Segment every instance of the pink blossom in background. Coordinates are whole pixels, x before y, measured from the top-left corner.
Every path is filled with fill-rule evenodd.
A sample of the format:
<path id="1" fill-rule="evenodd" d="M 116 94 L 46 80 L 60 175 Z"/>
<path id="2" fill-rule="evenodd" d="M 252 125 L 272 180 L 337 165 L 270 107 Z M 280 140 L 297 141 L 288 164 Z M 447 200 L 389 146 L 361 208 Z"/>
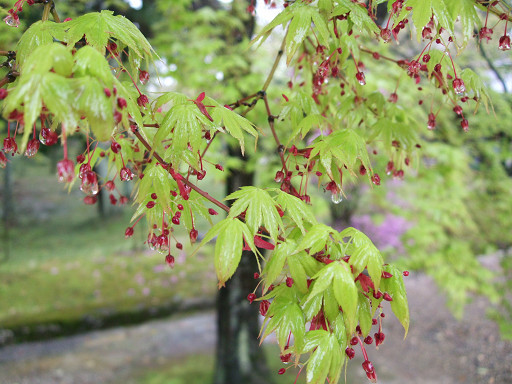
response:
<path id="1" fill-rule="evenodd" d="M 352 219 L 351 225 L 355 228 L 365 233 L 372 241 L 378 249 L 384 250 L 391 247 L 401 254 L 405 251 L 401 238 L 413 225 L 404 218 L 387 212 L 382 222 L 378 225 L 375 223 L 370 215 L 354 216 Z"/>

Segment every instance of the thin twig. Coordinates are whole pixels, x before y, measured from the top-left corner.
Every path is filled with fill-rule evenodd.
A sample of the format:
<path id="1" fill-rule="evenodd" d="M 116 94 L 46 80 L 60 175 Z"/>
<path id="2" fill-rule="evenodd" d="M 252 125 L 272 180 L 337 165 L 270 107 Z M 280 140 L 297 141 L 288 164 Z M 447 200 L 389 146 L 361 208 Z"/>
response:
<path id="1" fill-rule="evenodd" d="M 262 88 L 262 93 L 268 118 L 269 125 L 273 136 L 277 146 L 277 151 L 280 157 L 284 172 L 287 173 L 286 161 L 284 157 L 284 152 L 283 147 L 277 135 L 275 128 L 275 118 L 272 114 L 270 108 L 267 97 L 266 92 L 274 76 L 281 58 L 283 55 L 285 47 L 287 34 L 285 34 L 281 46 L 275 59 L 271 70 Z"/>
<path id="2" fill-rule="evenodd" d="M 262 91 L 266 92 L 266 91 L 272 80 L 281 58 L 284 52 L 286 41 L 286 35 L 285 35 L 282 42 L 281 46 L 275 59 L 273 65 L 269 74 L 262 88 Z"/>
<path id="3" fill-rule="evenodd" d="M 494 73 L 497 78 L 502 85 L 504 92 L 504 93 L 508 93 L 508 91 L 506 83 L 504 79 L 498 69 L 494 64 L 493 62 L 488 56 L 486 52 L 482 43 L 482 40 L 479 40 L 479 46 L 481 54 L 484 59 L 493 73 Z"/>
<path id="4" fill-rule="evenodd" d="M 268 101 L 267 95 L 265 94 L 263 98 L 268 117 L 268 120 L 271 131 L 277 146 L 277 151 L 280 157 L 283 168 L 285 175 L 287 172 L 286 160 L 284 157 L 284 148 L 279 139 L 276 132 L 275 127 L 275 117 L 272 115 Z"/>
<path id="5" fill-rule="evenodd" d="M 56 2 L 52 1 L 52 5 L 50 11 L 56 23 L 60 23 L 61 21 L 55 7 L 55 3 Z"/>
<path id="6" fill-rule="evenodd" d="M 246 101 L 254 98 L 259 96 L 259 92 L 257 92 L 255 93 L 250 95 L 236 101 L 236 102 L 229 104 L 229 106 L 233 109 L 237 108 L 242 105 L 246 105 L 245 104 Z"/>
<path id="7" fill-rule="evenodd" d="M 267 78 L 262 88 L 263 89 L 256 94 L 260 97 L 255 99 L 251 105 L 245 110 L 242 116 L 246 116 L 250 111 L 254 109 L 256 105 L 258 100 L 262 99 L 266 92 L 274 76 L 279 63 L 284 51 L 286 40 L 286 35 L 285 35 L 281 44 L 281 46 L 275 59 L 273 65 Z"/>
<path id="8" fill-rule="evenodd" d="M 204 158 L 205 155 L 211 144 L 217 135 L 217 132 L 219 131 L 216 131 L 213 136 L 207 143 L 207 144 L 200 157 L 203 158 Z"/>
<path id="9" fill-rule="evenodd" d="M 398 63 L 399 60 L 394 59 L 383 55 L 379 54 L 379 59 L 382 59 L 390 61 L 396 63 Z M 371 54 L 373 55 L 375 52 L 365 48 L 361 47 L 360 46 L 360 51 Z"/>
<path id="10" fill-rule="evenodd" d="M 44 6 L 43 12 L 42 19 L 43 22 L 48 20 L 49 18 L 50 13 L 53 2 L 51 1 L 47 3 Z"/>
<path id="11" fill-rule="evenodd" d="M 13 71 L 11 72 L 9 72 L 4 78 L 0 80 L 0 87 L 2 87 L 7 84 L 13 82 L 15 79 L 15 77 L 19 76 L 19 72 Z"/>

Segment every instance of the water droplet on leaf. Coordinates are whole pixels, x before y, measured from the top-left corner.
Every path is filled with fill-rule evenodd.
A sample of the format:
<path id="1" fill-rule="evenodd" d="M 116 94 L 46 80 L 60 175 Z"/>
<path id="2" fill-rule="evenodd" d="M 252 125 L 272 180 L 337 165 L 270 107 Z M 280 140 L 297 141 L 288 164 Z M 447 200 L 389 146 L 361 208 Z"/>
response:
<path id="1" fill-rule="evenodd" d="M 340 191 L 336 191 L 331 194 L 331 201 L 335 204 L 339 204 L 342 200 L 342 195 Z"/>

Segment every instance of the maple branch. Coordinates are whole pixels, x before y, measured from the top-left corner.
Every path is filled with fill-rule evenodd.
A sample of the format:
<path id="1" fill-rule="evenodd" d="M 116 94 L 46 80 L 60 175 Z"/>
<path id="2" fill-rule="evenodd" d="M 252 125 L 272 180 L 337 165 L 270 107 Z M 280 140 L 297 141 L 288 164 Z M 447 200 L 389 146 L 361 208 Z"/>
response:
<path id="1" fill-rule="evenodd" d="M 16 54 L 15 51 L 6 51 L 0 50 L 0 56 L 6 56 L 10 59 L 14 58 Z"/>
<path id="2" fill-rule="evenodd" d="M 197 186 L 188 180 L 184 178 L 181 181 L 202 196 L 220 208 L 229 213 L 230 209 L 228 206 L 219 201 Z M 148 151 L 153 154 L 153 157 L 161 163 L 167 169 L 171 169 L 170 165 L 158 154 L 144 138 L 140 133 L 137 127 L 133 127 L 132 131 L 137 138 Z"/>
<path id="3" fill-rule="evenodd" d="M 58 14 L 56 10 L 54 1 L 52 1 L 52 5 L 50 11 L 56 23 L 60 23 L 61 21 Z"/>
<path id="4" fill-rule="evenodd" d="M 211 144 L 217 135 L 217 132 L 219 131 L 216 131 L 209 141 L 208 141 L 206 146 L 201 155 L 201 158 L 205 158 L 204 157 Z"/>
<path id="5" fill-rule="evenodd" d="M 285 175 L 288 171 L 286 164 L 286 160 L 284 157 L 284 147 L 281 143 L 277 135 L 275 128 L 275 116 L 272 115 L 268 101 L 268 100 L 266 93 L 263 97 L 264 102 L 268 117 L 268 122 L 273 136 L 277 146 L 277 151 L 280 157 L 283 168 Z"/>
<path id="6" fill-rule="evenodd" d="M 284 157 L 284 149 L 277 135 L 275 128 L 275 117 L 271 113 L 266 92 L 274 76 L 279 63 L 284 52 L 287 33 L 282 40 L 281 46 L 277 54 L 270 72 L 262 88 L 263 98 L 268 118 L 269 125 L 273 136 L 277 146 L 277 151 L 280 157 L 284 172 L 286 173 L 287 171 L 286 161 Z"/>
<path id="7" fill-rule="evenodd" d="M 270 72 L 262 88 L 262 91 L 266 91 L 272 80 L 281 58 L 284 52 L 287 34 L 286 34 L 283 39 L 281 46 L 277 54 Z"/>
<path id="8" fill-rule="evenodd" d="M 52 0 L 38 0 L 34 2 L 39 4 L 43 3 L 44 5 L 43 13 L 42 17 L 42 21 L 47 21 L 49 18 L 50 13 L 53 17 L 53 18 L 56 23 L 60 23 L 61 21 L 55 7 L 55 2 Z"/>
<path id="9" fill-rule="evenodd" d="M 274 62 L 269 74 L 267 77 L 265 82 L 261 90 L 255 94 L 255 99 L 241 115 L 245 117 L 256 105 L 258 100 L 262 99 L 265 95 L 268 88 L 274 76 L 279 63 L 284 51 L 286 39 L 286 34 L 282 42 L 281 46 L 274 60 Z"/>
<path id="10" fill-rule="evenodd" d="M 53 2 L 54 1 L 47 2 L 44 6 L 42 18 L 42 21 L 48 21 L 50 12 Z"/>
<path id="11" fill-rule="evenodd" d="M 243 105 L 248 106 L 250 106 L 250 104 L 246 103 L 246 101 L 260 96 L 260 92 L 256 92 L 256 93 L 250 95 L 236 101 L 236 102 L 229 104 L 228 105 L 233 109 L 235 109 Z"/>
<path id="12" fill-rule="evenodd" d="M 19 77 L 19 72 L 14 71 L 10 71 L 12 72 L 7 73 L 4 78 L 0 80 L 0 87 L 2 87 L 7 84 L 13 82 L 18 75 Z"/>
<path id="13" fill-rule="evenodd" d="M 387 60 L 391 62 L 397 63 L 400 61 L 383 55 L 379 54 L 379 59 L 382 59 Z M 371 54 L 375 54 L 375 52 L 371 50 L 361 47 L 360 46 L 360 51 Z"/>
<path id="14" fill-rule="evenodd" d="M 281 44 L 281 46 L 276 56 L 272 67 L 261 90 L 255 94 L 248 97 L 245 99 L 254 98 L 252 102 L 248 107 L 241 115 L 245 117 L 256 105 L 259 100 L 262 99 L 264 100 L 266 110 L 269 124 L 272 134 L 277 145 L 277 153 L 278 151 L 283 167 L 283 169 L 286 173 L 287 171 L 286 161 L 284 157 L 284 149 L 277 135 L 274 124 L 275 118 L 271 113 L 266 92 L 274 76 L 281 58 L 283 55 L 285 46 L 286 38 L 286 34 Z"/>
<path id="15" fill-rule="evenodd" d="M 203 190 L 192 183 L 184 177 L 181 181 L 183 182 L 193 190 L 229 214 L 230 210 L 229 207 L 213 197 Z M 132 131 L 145 148 L 151 153 L 152 152 L 155 159 L 159 161 L 160 164 L 164 165 L 164 168 L 169 170 L 170 175 L 172 167 L 166 162 L 163 159 L 151 146 L 144 138 L 140 133 L 136 126 L 132 126 Z M 259 230 L 264 234 L 269 234 L 269 231 L 265 228 L 260 226 Z M 240 214 L 237 218 L 245 222 L 245 218 L 243 214 Z M 278 236 L 279 241 L 284 241 L 284 237 Z"/>
<path id="16" fill-rule="evenodd" d="M 256 105 L 259 100 L 264 99 L 269 120 L 271 130 L 278 146 L 278 151 L 280 155 L 284 170 L 287 170 L 282 148 L 274 127 L 274 116 L 271 114 L 266 96 L 266 90 L 270 84 L 274 76 L 280 60 L 284 52 L 286 35 L 283 40 L 270 72 L 261 90 L 257 92 L 242 98 L 233 103 L 227 104 L 233 109 L 235 109 L 242 105 L 246 105 L 249 107 L 240 115 L 245 117 Z M 204 155 L 209 148 L 211 143 L 216 136 L 216 132 L 204 150 L 201 156 L 204 157 Z M 246 101 L 253 99 L 251 103 L 247 105 Z"/>
<path id="17" fill-rule="evenodd" d="M 272 115 L 266 94 L 266 91 L 270 84 L 274 76 L 280 60 L 284 52 L 285 42 L 286 35 L 277 54 L 270 72 L 261 90 L 255 93 L 245 97 L 229 105 L 235 108 L 245 104 L 247 100 L 255 99 L 248 105 L 248 108 L 241 114 L 244 116 L 253 109 L 260 99 L 264 100 L 269 123 L 274 139 L 278 147 L 278 152 L 285 171 L 287 171 L 286 162 L 284 158 L 283 147 L 277 135 L 274 124 L 275 117 Z M 145 148 L 150 152 L 155 159 L 167 169 L 172 176 L 171 167 L 152 147 L 144 138 L 140 133 L 136 126 L 131 130 Z M 222 209 L 229 214 L 230 208 L 188 180 L 183 177 L 182 182 L 215 205 Z M 209 148 L 211 143 L 216 136 L 216 132 L 202 153 L 202 157 Z M 145 127 L 152 127 L 159 128 L 159 124 L 144 124 Z M 269 233 L 266 228 L 260 226 L 260 230 L 264 233 Z M 245 217 L 239 216 L 240 219 L 245 221 Z"/>
<path id="18" fill-rule="evenodd" d="M 506 83 L 503 77 L 498 69 L 494 64 L 492 60 L 490 59 L 485 50 L 481 40 L 480 39 L 478 43 L 480 50 L 480 52 L 482 56 L 488 65 L 491 70 L 495 75 L 503 87 L 504 93 L 508 93 L 508 91 Z"/>

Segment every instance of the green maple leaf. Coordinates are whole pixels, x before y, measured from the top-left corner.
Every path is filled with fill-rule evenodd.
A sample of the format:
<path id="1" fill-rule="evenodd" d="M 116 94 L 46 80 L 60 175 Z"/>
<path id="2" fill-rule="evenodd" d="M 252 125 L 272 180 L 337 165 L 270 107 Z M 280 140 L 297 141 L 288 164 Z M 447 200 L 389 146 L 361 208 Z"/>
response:
<path id="1" fill-rule="evenodd" d="M 104 55 L 109 39 L 116 39 L 120 41 L 129 48 L 131 53 L 136 55 L 141 58 L 150 58 L 155 52 L 145 37 L 133 23 L 123 16 L 118 15 L 114 16 L 112 11 L 105 11 L 89 13 L 67 22 L 61 24 L 66 33 L 65 38 L 69 45 L 74 45 L 85 36 L 87 43 L 98 50 Z"/>
<path id="2" fill-rule="evenodd" d="M 417 36 L 418 41 L 420 41 L 422 33 L 423 27 L 428 23 L 432 16 L 432 0 L 408 0 L 404 5 L 403 9 L 407 9 L 407 7 L 412 7 L 412 20 L 416 28 Z"/>
<path id="3" fill-rule="evenodd" d="M 287 64 L 289 64 L 298 48 L 312 31 L 312 24 L 315 28 L 317 37 L 319 42 L 323 45 L 328 45 L 329 35 L 330 35 L 325 18 L 319 12 L 318 8 L 301 1 L 297 1 L 286 8 L 279 14 L 253 39 L 253 43 L 259 40 L 265 41 L 275 27 L 282 25 L 290 21 L 288 27 L 286 36 L 285 49 L 287 57 Z"/>
<path id="4" fill-rule="evenodd" d="M 334 384 L 338 382 L 345 357 L 339 344 L 336 335 L 324 330 L 315 330 L 307 332 L 304 345 L 304 352 L 313 350 L 312 354 L 307 363 L 307 382 L 315 384 L 325 383 L 326 379 L 330 383 Z"/>
<path id="5" fill-rule="evenodd" d="M 307 277 L 311 276 L 317 272 L 321 264 L 305 252 L 294 252 L 297 244 L 292 240 L 289 239 L 285 242 L 279 243 L 267 258 L 267 260 L 261 276 L 264 280 L 264 292 L 266 292 L 269 286 L 274 283 L 277 278 L 282 274 L 286 264 L 289 266 L 290 274 L 301 293 L 307 293 Z"/>
<path id="6" fill-rule="evenodd" d="M 113 75 L 109 64 L 103 55 L 93 48 L 89 46 L 84 46 L 75 53 L 74 58 L 75 62 L 73 68 L 74 77 L 91 76 L 96 78 L 104 83 L 105 87 L 112 88 L 113 84 Z"/>
<path id="7" fill-rule="evenodd" d="M 402 272 L 397 268 L 391 265 L 385 265 L 384 270 L 393 276 L 389 278 L 382 279 L 381 290 L 388 293 L 393 299 L 390 303 L 393 312 L 403 326 L 405 331 L 404 338 L 406 337 L 408 332 L 410 321 L 408 302 L 405 287 L 404 285 Z"/>
<path id="8" fill-rule="evenodd" d="M 18 42 L 16 49 L 16 61 L 22 69 L 26 60 L 34 51 L 38 47 L 42 45 L 47 45 L 53 43 L 54 39 L 62 39 L 63 35 L 60 25 L 51 21 L 37 21 L 31 25 L 29 29 L 24 33 Z"/>
<path id="9" fill-rule="evenodd" d="M 247 225 L 251 231 L 252 236 L 256 235 L 260 228 L 263 227 L 267 229 L 271 238 L 275 241 L 277 240 L 279 228 L 283 227 L 282 220 L 277 210 L 276 203 L 266 190 L 251 186 L 246 186 L 226 197 L 226 200 L 236 200 L 232 205 L 230 210 L 229 217 L 236 217 L 246 211 L 245 217 Z"/>
<path id="10" fill-rule="evenodd" d="M 371 329 L 372 325 L 372 316 L 370 303 L 368 298 L 359 290 L 358 295 L 357 316 L 362 333 L 365 338 L 368 335 Z"/>
<path id="11" fill-rule="evenodd" d="M 349 175 L 355 175 L 354 169 L 359 160 L 368 171 L 368 177 L 370 177 L 372 167 L 367 150 L 365 141 L 355 130 L 349 129 L 341 129 L 325 137 L 321 137 L 313 144 L 313 148 L 310 154 L 310 160 L 317 156 L 326 173 L 333 179 L 337 181 L 340 179 L 339 172 L 333 172 L 332 169 L 342 169 L 347 168 Z"/>
<path id="12" fill-rule="evenodd" d="M 293 17 L 289 24 L 286 39 L 285 49 L 287 57 L 287 64 L 290 63 L 296 51 L 311 32 L 312 22 L 316 26 L 318 39 L 322 45 L 327 45 L 329 34 L 326 23 L 322 16 L 319 15 L 318 10 L 301 2 L 296 2 L 297 6 L 293 8 Z"/>
<path id="13" fill-rule="evenodd" d="M 266 292 L 269 286 L 275 281 L 278 276 L 282 274 L 286 260 L 289 255 L 293 249 L 291 249 L 295 244 L 291 241 L 289 242 L 281 243 L 277 245 L 273 252 L 268 256 L 267 261 L 263 270 L 262 274 L 264 278 L 265 284 L 264 292 Z"/>
<path id="14" fill-rule="evenodd" d="M 474 26 L 480 24 L 480 20 L 477 12 L 475 8 L 475 1 L 471 0 L 449 0 L 445 2 L 445 3 L 448 10 L 453 20 L 459 19 L 462 27 L 462 34 L 466 43 L 473 34 Z"/>
<path id="15" fill-rule="evenodd" d="M 294 337 L 294 344 L 297 350 L 302 350 L 302 346 L 304 342 L 305 330 L 305 322 L 303 313 L 298 303 L 298 299 L 295 291 L 293 287 L 289 288 L 285 286 L 278 286 L 272 292 L 274 295 L 274 299 L 268 310 L 263 326 L 265 329 L 261 337 L 261 343 L 270 333 L 275 332 L 278 343 L 282 351 L 284 351 L 291 333 Z"/>
<path id="16" fill-rule="evenodd" d="M 309 228 L 296 250 L 296 252 L 308 249 L 310 254 L 314 254 L 321 251 L 325 249 L 327 243 L 331 241 L 331 236 L 337 232 L 334 229 L 326 225 L 319 223 L 320 224 L 315 224 Z"/>
<path id="17" fill-rule="evenodd" d="M 161 166 L 151 162 L 144 171 L 145 177 L 140 180 L 139 187 L 137 193 L 137 200 L 140 201 L 144 199 L 152 193 L 156 193 L 163 206 L 168 207 L 170 204 L 170 196 L 169 191 L 175 187 L 172 178 L 167 171 Z"/>
<path id="18" fill-rule="evenodd" d="M 203 142 L 202 135 L 202 130 L 204 126 L 211 127 L 211 123 L 199 110 L 191 101 L 181 104 L 176 104 L 168 111 L 163 119 L 157 132 L 154 137 L 154 147 L 158 146 L 164 140 L 172 139 L 172 146 L 174 150 L 188 150 L 189 145 L 196 151 Z"/>
<path id="19" fill-rule="evenodd" d="M 74 58 L 68 48 L 59 43 L 53 43 L 37 46 L 31 54 L 26 57 L 21 74 L 28 76 L 37 73 L 43 74 L 53 70 L 53 72 L 64 77 L 69 77 L 73 71 L 73 62 Z"/>
<path id="20" fill-rule="evenodd" d="M 392 146 L 393 141 L 398 141 L 401 148 L 409 152 L 413 150 L 420 141 L 417 131 L 411 129 L 410 123 L 392 121 L 388 118 L 381 118 L 371 128 L 371 134 L 367 141 L 372 142 L 381 142 L 385 148 L 389 148 L 390 151 L 396 149 Z"/>
<path id="21" fill-rule="evenodd" d="M 222 131 L 225 130 L 233 137 L 238 140 L 241 150 L 242 155 L 244 154 L 245 148 L 244 132 L 250 134 L 256 139 L 258 138 L 258 132 L 253 123 L 237 113 L 219 104 L 210 98 L 205 99 L 215 105 L 215 107 L 211 113 L 214 122 L 218 124 L 217 129 Z"/>
<path id="22" fill-rule="evenodd" d="M 354 26 L 361 31 L 366 31 L 372 33 L 379 33 L 379 29 L 375 22 L 368 14 L 366 8 L 356 5 L 350 0 L 338 0 L 339 5 L 336 6 L 333 10 L 331 16 L 332 17 L 340 15 L 347 14 Z"/>
<path id="23" fill-rule="evenodd" d="M 217 236 L 215 248 L 214 263 L 219 282 L 219 286 L 224 286 L 226 281 L 231 277 L 236 270 L 241 259 L 243 246 L 245 240 L 253 252 L 256 250 L 253 239 L 246 224 L 239 220 L 228 217 L 215 225 L 209 230 L 200 244 L 198 249 L 205 244 Z"/>
<path id="24" fill-rule="evenodd" d="M 342 261 L 334 261 L 329 264 L 324 266 L 317 274 L 312 277 L 314 281 L 306 302 L 310 300 L 319 294 L 324 294 L 324 305 L 327 300 L 333 302 L 332 298 L 325 296 L 325 291 L 332 288 L 334 294 L 335 304 L 332 306 L 337 309 L 338 305 L 342 307 L 344 317 L 346 322 L 347 328 L 350 333 L 355 330 L 356 324 L 357 309 L 358 297 L 357 288 L 354 281 L 354 278 L 347 264 Z"/>
<path id="25" fill-rule="evenodd" d="M 4 102 L 4 114 L 8 114 L 19 107 L 23 103 L 24 118 L 26 126 L 32 126 L 36 119 L 40 114 L 44 103 L 49 112 L 55 116 L 56 121 L 61 122 L 66 127 L 76 127 L 80 118 L 73 106 L 69 101 L 75 96 L 72 79 L 68 79 L 50 71 L 46 73 L 36 73 L 29 75 L 21 76 L 14 89 L 13 87 Z M 31 131 L 27 129 L 24 134 L 23 142 L 19 149 L 23 151 Z"/>
<path id="26" fill-rule="evenodd" d="M 381 276 L 383 268 L 382 266 L 384 262 L 381 254 L 369 238 L 363 233 L 355 228 L 349 227 L 342 231 L 339 235 L 340 238 L 350 237 L 345 253 L 346 254 L 351 256 L 349 261 L 353 268 L 354 274 L 357 277 L 366 267 L 377 291 L 381 281 Z"/>
<path id="27" fill-rule="evenodd" d="M 73 89 L 73 105 L 77 112 L 86 117 L 91 130 L 99 141 L 106 141 L 110 139 L 114 128 L 112 100 L 105 95 L 104 89 L 104 85 L 95 78 L 88 76 L 72 79 Z"/>
<path id="28" fill-rule="evenodd" d="M 304 235 L 306 232 L 303 222 L 308 222 L 312 224 L 317 223 L 311 210 L 309 206 L 302 200 L 294 196 L 279 190 L 276 198 L 276 202 L 280 205 L 281 209 L 285 212 L 285 215 L 289 216 L 301 231 Z"/>

